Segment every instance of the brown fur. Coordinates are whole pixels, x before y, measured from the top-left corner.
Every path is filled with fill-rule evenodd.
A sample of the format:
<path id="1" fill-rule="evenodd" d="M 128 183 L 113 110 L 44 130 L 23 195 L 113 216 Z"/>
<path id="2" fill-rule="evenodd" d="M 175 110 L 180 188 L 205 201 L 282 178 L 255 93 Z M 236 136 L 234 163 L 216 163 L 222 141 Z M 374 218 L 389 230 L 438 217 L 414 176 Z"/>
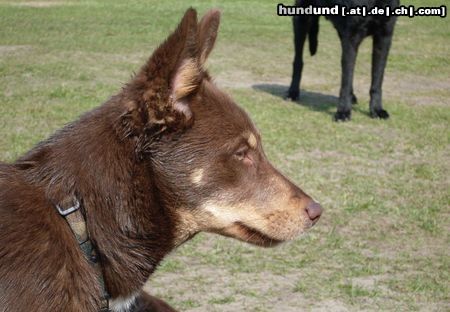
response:
<path id="1" fill-rule="evenodd" d="M 133 79 L 117 95 L 39 144 L 13 164 L 0 164 L 0 311 L 98 311 L 100 302 L 100 288 L 97 274 L 83 254 L 65 220 L 57 212 L 54 206 L 76 198 L 80 201 L 90 237 L 98 255 L 106 288 L 114 302 L 133 297 L 131 311 L 173 311 L 165 303 L 141 291 L 143 286 L 164 256 L 174 248 L 201 231 L 215 232 L 263 246 L 270 246 L 294 237 L 316 223 L 321 211 L 311 214 L 311 199 L 272 167 L 264 155 L 259 134 L 246 113 L 213 84 L 203 66 L 216 40 L 220 16 L 218 11 L 209 11 L 198 24 L 195 10 L 189 8 L 178 27 L 156 51 Z"/>

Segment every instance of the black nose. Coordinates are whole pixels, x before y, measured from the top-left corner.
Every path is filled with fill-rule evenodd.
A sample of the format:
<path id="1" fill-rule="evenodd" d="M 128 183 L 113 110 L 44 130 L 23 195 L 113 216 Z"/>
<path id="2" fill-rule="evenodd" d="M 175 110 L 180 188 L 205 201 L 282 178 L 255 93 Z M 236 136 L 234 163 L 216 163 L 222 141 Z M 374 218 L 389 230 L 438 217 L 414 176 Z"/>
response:
<path id="1" fill-rule="evenodd" d="M 323 209 L 319 203 L 312 201 L 307 205 L 306 210 L 306 211 L 309 217 L 312 221 L 317 221 L 321 215 L 323 210 Z"/>

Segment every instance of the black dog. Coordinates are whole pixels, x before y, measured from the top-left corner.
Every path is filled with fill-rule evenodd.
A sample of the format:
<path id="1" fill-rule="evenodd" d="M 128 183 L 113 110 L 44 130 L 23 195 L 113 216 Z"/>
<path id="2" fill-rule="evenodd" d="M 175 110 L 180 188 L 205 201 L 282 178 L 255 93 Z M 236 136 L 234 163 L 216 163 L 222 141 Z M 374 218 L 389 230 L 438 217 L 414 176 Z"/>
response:
<path id="1" fill-rule="evenodd" d="M 374 118 L 388 119 L 390 114 L 382 108 L 382 82 L 396 20 L 395 16 L 376 15 L 368 16 L 334 16 L 326 16 L 333 24 L 337 31 L 341 41 L 342 51 L 341 65 L 342 71 L 341 86 L 337 111 L 335 115 L 335 121 L 344 121 L 350 119 L 352 106 L 357 100 L 353 92 L 353 74 L 358 47 L 364 38 L 368 36 L 373 36 L 372 73 L 372 79 L 370 91 L 370 116 Z M 315 54 L 317 50 L 319 25 L 319 16 L 305 15 L 300 15 L 293 18 L 295 40 L 295 54 L 292 80 L 287 97 L 293 100 L 297 100 L 299 96 L 299 88 L 303 64 L 303 49 L 305 40 L 308 35 L 311 56 Z M 325 7 L 338 5 L 352 7 L 365 5 L 369 10 L 376 6 L 383 8 L 387 6 L 392 7 L 399 7 L 399 0 L 364 0 L 360 1 L 352 0 L 297 0 L 295 5 L 300 7 L 317 6 Z"/>

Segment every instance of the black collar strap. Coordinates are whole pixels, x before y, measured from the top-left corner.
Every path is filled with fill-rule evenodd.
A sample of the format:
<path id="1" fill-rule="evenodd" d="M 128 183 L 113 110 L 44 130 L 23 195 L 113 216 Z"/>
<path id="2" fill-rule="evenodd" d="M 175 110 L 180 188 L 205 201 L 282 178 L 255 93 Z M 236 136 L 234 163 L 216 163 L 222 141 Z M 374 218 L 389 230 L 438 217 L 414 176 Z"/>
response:
<path id="1" fill-rule="evenodd" d="M 63 216 L 69 225 L 77 240 L 80 247 L 90 264 L 95 267 L 99 274 L 99 282 L 101 286 L 102 294 L 101 302 L 101 307 L 100 312 L 105 312 L 109 311 L 109 295 L 105 288 L 102 272 L 99 266 L 98 262 L 98 258 L 94 248 L 89 237 L 84 216 L 80 208 L 80 203 L 78 199 L 74 198 L 72 202 L 72 206 L 66 208 L 62 208 L 59 204 L 56 205 L 56 209 L 62 217 Z"/>

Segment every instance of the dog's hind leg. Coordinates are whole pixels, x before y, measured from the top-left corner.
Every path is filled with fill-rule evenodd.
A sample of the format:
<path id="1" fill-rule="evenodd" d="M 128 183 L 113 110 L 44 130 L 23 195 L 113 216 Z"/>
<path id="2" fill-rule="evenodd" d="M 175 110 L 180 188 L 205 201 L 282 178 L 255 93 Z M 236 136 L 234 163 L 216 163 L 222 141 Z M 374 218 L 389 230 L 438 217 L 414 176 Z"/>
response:
<path id="1" fill-rule="evenodd" d="M 382 86 L 385 68 L 386 67 L 387 59 L 391 44 L 392 39 L 393 27 L 394 25 L 392 24 L 391 30 L 388 34 L 384 33 L 378 33 L 373 36 L 373 43 L 372 66 L 372 79 L 370 93 L 370 116 L 373 118 L 377 118 L 386 119 L 390 117 L 387 111 L 383 109 L 382 104 Z"/>
<path id="2" fill-rule="evenodd" d="M 356 99 L 353 94 L 353 76 L 357 53 L 359 46 L 364 37 L 364 34 L 360 32 L 354 33 L 353 34 L 346 30 L 338 33 L 341 40 L 342 51 L 341 64 L 342 69 L 341 84 L 340 94 L 337 111 L 334 117 L 335 121 L 345 121 L 350 119 L 353 99 Z"/>
<path id="3" fill-rule="evenodd" d="M 299 98 L 300 90 L 300 84 L 303 66 L 303 54 L 304 44 L 306 39 L 308 27 L 309 16 L 294 16 L 293 19 L 294 37 L 295 53 L 293 65 L 293 71 L 291 83 L 290 87 L 286 97 L 294 101 Z"/>

